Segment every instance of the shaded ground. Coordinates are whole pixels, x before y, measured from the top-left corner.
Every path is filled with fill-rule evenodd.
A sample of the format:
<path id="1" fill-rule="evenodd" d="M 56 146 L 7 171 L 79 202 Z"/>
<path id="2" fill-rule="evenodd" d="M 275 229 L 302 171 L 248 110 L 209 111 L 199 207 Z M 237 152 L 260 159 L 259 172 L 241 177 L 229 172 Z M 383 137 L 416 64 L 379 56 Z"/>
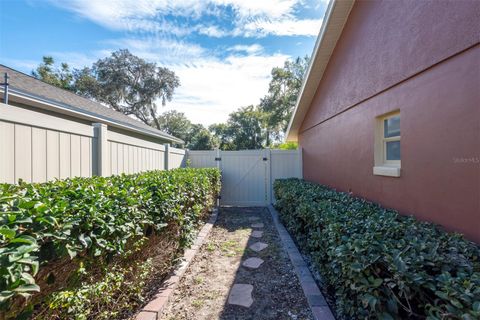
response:
<path id="1" fill-rule="evenodd" d="M 288 258 L 282 247 L 269 213 L 266 208 L 221 208 L 217 222 L 207 241 L 198 252 L 166 307 L 162 319 L 168 320 L 183 319 L 283 319 L 313 319 L 305 297 Z M 235 284 L 250 284 L 254 286 L 252 296 L 254 301 L 250 308 L 228 304 L 227 300 L 231 286 Z M 241 266 L 241 262 L 251 257 L 263 258 L 264 262 L 258 269 L 248 269 Z M 259 241 L 265 242 L 270 246 L 259 252 L 248 249 L 250 245 Z M 254 238 L 250 236 L 252 230 L 264 230 L 263 238 Z M 264 224 L 264 228 L 252 228 L 251 224 L 260 222 Z"/>

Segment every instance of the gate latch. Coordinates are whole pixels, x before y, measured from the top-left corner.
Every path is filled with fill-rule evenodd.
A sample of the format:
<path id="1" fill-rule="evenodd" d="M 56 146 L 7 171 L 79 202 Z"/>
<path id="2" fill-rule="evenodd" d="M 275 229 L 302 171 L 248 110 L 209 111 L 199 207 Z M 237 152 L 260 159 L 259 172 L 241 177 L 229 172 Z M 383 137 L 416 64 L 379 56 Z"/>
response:
<path id="1" fill-rule="evenodd" d="M 221 161 L 221 157 L 215 157 L 215 161 Z"/>
<path id="2" fill-rule="evenodd" d="M 267 157 L 263 157 L 263 161 L 267 161 L 268 160 Z"/>

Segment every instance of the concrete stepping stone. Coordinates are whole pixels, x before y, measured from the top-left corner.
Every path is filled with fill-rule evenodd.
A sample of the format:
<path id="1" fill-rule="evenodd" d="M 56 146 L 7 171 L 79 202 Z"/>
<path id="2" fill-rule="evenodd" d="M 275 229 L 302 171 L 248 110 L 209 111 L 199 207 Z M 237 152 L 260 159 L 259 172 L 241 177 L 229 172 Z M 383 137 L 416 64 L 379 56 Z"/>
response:
<path id="1" fill-rule="evenodd" d="M 262 223 L 255 223 L 251 225 L 251 227 L 256 228 L 263 228 L 264 226 L 264 224 Z"/>
<path id="2" fill-rule="evenodd" d="M 231 290 L 229 295 L 228 302 L 230 304 L 237 305 L 249 308 L 252 304 L 253 300 L 252 296 L 253 286 L 249 284 L 234 284 Z"/>
<path id="3" fill-rule="evenodd" d="M 261 242 L 257 242 L 253 244 L 249 247 L 252 251 L 259 252 L 263 250 L 268 247 L 268 244 Z"/>
<path id="4" fill-rule="evenodd" d="M 261 238 L 263 235 L 263 231 L 256 230 L 252 232 L 251 235 L 252 237 L 257 238 Z"/>
<path id="5" fill-rule="evenodd" d="M 249 217 L 249 219 L 248 217 L 249 221 L 256 221 L 261 219 L 258 217 Z"/>
<path id="6" fill-rule="evenodd" d="M 263 264 L 264 260 L 263 260 L 259 258 L 253 257 L 245 260 L 242 264 L 244 266 L 249 268 L 256 269 L 262 264 Z"/>

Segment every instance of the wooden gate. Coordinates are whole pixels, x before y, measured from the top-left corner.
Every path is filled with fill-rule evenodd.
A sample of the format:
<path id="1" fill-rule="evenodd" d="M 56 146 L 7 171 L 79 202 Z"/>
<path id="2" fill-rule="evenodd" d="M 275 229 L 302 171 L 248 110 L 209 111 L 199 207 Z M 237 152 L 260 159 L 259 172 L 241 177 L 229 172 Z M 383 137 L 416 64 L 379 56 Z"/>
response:
<path id="1" fill-rule="evenodd" d="M 302 178 L 302 164 L 301 149 L 297 150 L 274 150 L 267 149 L 263 150 L 221 151 L 220 150 L 204 151 L 188 151 L 188 158 L 191 167 L 218 167 L 222 173 L 222 187 L 220 205 L 248 206 L 262 206 L 267 205 L 273 202 L 273 195 L 272 188 L 274 180 L 279 178 L 296 177 Z"/>

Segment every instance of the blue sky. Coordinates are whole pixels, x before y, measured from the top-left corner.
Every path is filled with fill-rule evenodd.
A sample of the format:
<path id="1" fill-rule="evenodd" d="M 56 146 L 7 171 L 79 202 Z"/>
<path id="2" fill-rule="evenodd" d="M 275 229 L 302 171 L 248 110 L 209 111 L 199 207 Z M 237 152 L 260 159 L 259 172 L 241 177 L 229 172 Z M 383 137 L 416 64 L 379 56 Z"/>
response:
<path id="1" fill-rule="evenodd" d="M 239 107 L 257 103 L 267 91 L 272 67 L 281 66 L 286 59 L 311 54 L 328 1 L 290 0 L 121 0 L 1 0 L 0 5 L 0 63 L 28 73 L 38 65 L 43 55 L 52 55 L 57 62 L 67 62 L 73 67 L 89 66 L 98 59 L 108 56 L 114 50 L 126 48 L 140 57 L 171 69 L 180 77 L 181 84 L 172 101 L 159 111 L 174 109 L 183 112 L 193 121 L 207 125 L 212 123 L 225 121 L 229 113 Z"/>

